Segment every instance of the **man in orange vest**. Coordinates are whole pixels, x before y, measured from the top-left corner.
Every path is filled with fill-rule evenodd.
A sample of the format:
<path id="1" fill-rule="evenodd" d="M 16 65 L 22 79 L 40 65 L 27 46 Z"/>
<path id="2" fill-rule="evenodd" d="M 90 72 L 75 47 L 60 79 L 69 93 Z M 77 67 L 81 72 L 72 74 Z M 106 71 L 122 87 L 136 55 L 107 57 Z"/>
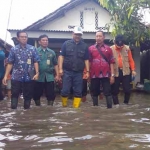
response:
<path id="1" fill-rule="evenodd" d="M 129 103 L 131 87 L 130 89 L 131 74 L 133 79 L 134 78 L 136 74 L 135 69 L 135 65 L 134 60 L 133 60 L 131 51 L 129 47 L 130 46 L 125 45 L 124 43 L 124 39 L 123 35 L 117 35 L 115 38 L 115 43 L 111 48 L 113 52 L 113 55 L 115 59 L 114 70 L 115 78 L 115 82 L 112 86 L 112 93 L 114 105 L 119 106 L 119 102 L 118 97 L 120 84 L 122 81 L 123 88 L 124 94 L 125 92 L 124 100 L 124 104 L 128 104 Z"/>

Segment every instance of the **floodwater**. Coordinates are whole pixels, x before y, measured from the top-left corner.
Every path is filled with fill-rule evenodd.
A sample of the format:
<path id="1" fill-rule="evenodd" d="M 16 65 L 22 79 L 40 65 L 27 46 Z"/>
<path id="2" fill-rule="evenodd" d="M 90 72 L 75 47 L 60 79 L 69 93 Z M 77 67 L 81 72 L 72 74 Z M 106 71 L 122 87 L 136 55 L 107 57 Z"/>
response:
<path id="1" fill-rule="evenodd" d="M 60 97 L 58 96 L 53 107 L 46 105 L 46 100 L 42 100 L 42 107 L 36 107 L 32 101 L 31 110 L 23 110 L 23 101 L 21 99 L 17 110 L 10 110 L 10 102 L 6 101 L 0 102 L 0 150 L 131 150 L 150 150 L 150 95 L 141 93 L 133 93 L 131 98 L 130 105 L 126 106 L 122 105 L 123 98 L 120 94 L 120 100 L 121 104 L 119 108 L 106 109 L 105 99 L 98 101 L 101 105 L 97 107 L 91 107 L 92 104 L 90 96 L 88 96 L 88 102 L 82 103 L 80 109 L 72 109 L 72 100 L 69 101 L 69 107 L 65 108 L 62 108 L 61 105 Z"/>

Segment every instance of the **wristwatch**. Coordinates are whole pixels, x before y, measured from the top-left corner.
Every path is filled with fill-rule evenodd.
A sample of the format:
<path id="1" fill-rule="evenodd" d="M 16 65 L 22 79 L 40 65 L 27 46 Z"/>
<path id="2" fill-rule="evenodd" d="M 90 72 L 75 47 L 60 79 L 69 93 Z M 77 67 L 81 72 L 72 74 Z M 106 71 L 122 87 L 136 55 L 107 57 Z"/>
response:
<path id="1" fill-rule="evenodd" d="M 111 74 L 111 77 L 115 77 L 115 74 Z"/>
<path id="2" fill-rule="evenodd" d="M 38 72 L 35 73 L 38 74 L 39 74 L 39 70 Z"/>

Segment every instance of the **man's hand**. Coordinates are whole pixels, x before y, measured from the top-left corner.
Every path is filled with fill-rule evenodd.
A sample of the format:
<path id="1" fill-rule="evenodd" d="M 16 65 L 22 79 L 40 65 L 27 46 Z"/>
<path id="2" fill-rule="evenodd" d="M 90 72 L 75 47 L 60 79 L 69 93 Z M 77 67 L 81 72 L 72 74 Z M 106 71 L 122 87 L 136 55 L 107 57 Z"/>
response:
<path id="1" fill-rule="evenodd" d="M 89 83 L 91 82 L 91 78 L 89 77 L 87 80 L 88 84 Z"/>
<path id="2" fill-rule="evenodd" d="M 7 85 L 7 76 L 4 76 L 3 80 L 2 81 L 3 84 L 6 85 Z"/>
<path id="3" fill-rule="evenodd" d="M 33 80 L 38 80 L 39 76 L 39 74 L 35 74 L 37 75 L 34 75 Z"/>
<path id="4" fill-rule="evenodd" d="M 134 76 L 136 76 L 136 72 L 134 71 L 132 71 L 132 76 L 136 77 Z"/>
<path id="5" fill-rule="evenodd" d="M 110 79 L 110 84 L 113 84 L 115 82 L 115 78 L 111 76 Z"/>
<path id="6" fill-rule="evenodd" d="M 63 69 L 59 69 L 59 73 L 60 77 L 63 76 Z"/>
<path id="7" fill-rule="evenodd" d="M 89 79 L 90 75 L 89 76 L 89 72 L 86 72 L 86 79 Z"/>
<path id="8" fill-rule="evenodd" d="M 57 75 L 56 74 L 55 79 L 56 82 L 60 81 L 60 79 L 59 75 Z"/>

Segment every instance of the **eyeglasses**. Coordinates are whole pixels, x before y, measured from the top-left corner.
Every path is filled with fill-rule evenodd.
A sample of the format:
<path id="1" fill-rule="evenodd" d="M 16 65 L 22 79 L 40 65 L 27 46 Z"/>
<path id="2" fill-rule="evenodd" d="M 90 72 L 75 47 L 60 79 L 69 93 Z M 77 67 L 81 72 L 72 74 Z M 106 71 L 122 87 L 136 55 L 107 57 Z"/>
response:
<path id="1" fill-rule="evenodd" d="M 29 38 L 26 36 L 19 36 L 19 38 Z"/>

